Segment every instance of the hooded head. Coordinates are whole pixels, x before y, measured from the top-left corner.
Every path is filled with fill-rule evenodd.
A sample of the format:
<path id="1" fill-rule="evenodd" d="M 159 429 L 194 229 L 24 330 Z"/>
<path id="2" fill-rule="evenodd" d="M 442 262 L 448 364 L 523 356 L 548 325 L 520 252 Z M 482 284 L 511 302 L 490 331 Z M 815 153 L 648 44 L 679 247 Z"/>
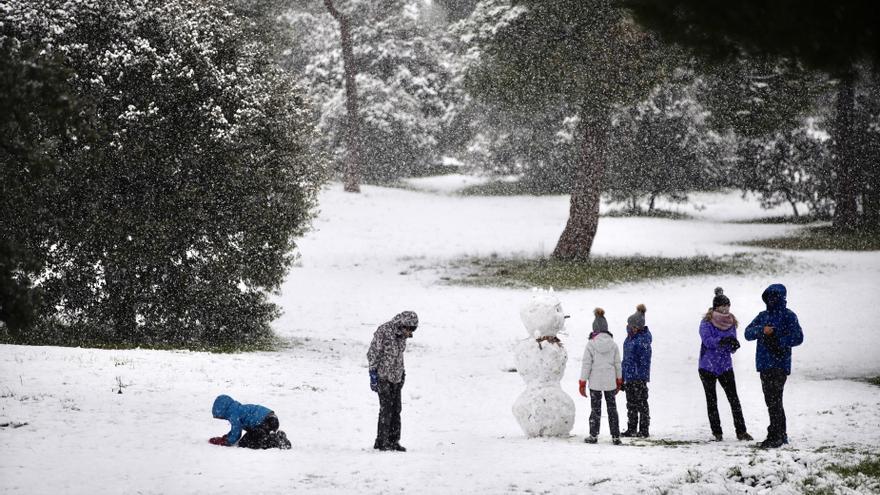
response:
<path id="1" fill-rule="evenodd" d="M 403 311 L 395 316 L 391 321 L 391 323 L 395 330 L 401 332 L 408 332 L 410 337 L 413 331 L 415 331 L 418 326 L 418 315 L 413 311 Z"/>
<path id="2" fill-rule="evenodd" d="M 228 414 L 229 408 L 237 402 L 228 395 L 219 395 L 215 400 L 212 407 L 212 414 L 214 418 L 228 419 Z"/>
<path id="3" fill-rule="evenodd" d="M 645 318 L 646 308 L 644 304 L 638 304 L 636 310 L 636 312 L 628 317 L 627 322 L 627 326 L 635 330 L 639 330 L 645 327 L 646 323 Z"/>
<path id="4" fill-rule="evenodd" d="M 595 318 L 592 324 L 592 333 L 595 334 L 602 332 L 608 332 L 608 325 L 607 321 L 605 317 L 605 313 L 604 309 L 600 308 L 595 308 L 594 312 Z"/>
<path id="5" fill-rule="evenodd" d="M 766 288 L 762 295 L 762 299 L 765 303 L 768 311 L 783 309 L 785 309 L 787 304 L 787 291 L 784 285 L 780 284 L 772 284 Z"/>
<path id="6" fill-rule="evenodd" d="M 730 306 L 730 299 L 723 293 L 723 289 L 720 287 L 716 287 L 714 293 L 715 291 L 715 296 L 712 302 L 712 309 L 716 309 L 723 306 Z"/>

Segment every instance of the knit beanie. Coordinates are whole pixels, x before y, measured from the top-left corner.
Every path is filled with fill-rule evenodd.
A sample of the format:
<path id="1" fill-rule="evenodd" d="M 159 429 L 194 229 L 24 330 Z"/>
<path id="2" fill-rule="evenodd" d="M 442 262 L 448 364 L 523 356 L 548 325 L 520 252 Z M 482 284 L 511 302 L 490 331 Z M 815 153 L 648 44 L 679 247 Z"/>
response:
<path id="1" fill-rule="evenodd" d="M 716 287 L 714 291 L 715 295 L 712 302 L 712 309 L 715 309 L 721 306 L 729 306 L 730 302 L 729 298 L 723 294 L 723 287 Z"/>
<path id="2" fill-rule="evenodd" d="M 645 320 L 645 316 L 646 308 L 644 304 L 639 304 L 636 309 L 636 312 L 628 317 L 627 321 L 627 325 L 632 328 L 639 329 L 644 328 L 646 323 Z"/>
<path id="3" fill-rule="evenodd" d="M 592 326 L 592 333 L 595 334 L 602 332 L 608 332 L 608 324 L 606 319 L 604 315 L 605 313 L 604 309 L 600 308 L 595 308 L 594 313 L 595 317 Z"/>

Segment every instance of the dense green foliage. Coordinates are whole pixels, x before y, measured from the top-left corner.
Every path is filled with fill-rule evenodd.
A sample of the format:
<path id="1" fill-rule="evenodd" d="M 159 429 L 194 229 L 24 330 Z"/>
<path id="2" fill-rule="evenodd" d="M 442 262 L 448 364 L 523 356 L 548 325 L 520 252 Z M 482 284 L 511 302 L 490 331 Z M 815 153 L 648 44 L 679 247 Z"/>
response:
<path id="1" fill-rule="evenodd" d="M 50 228 L 24 229 L 28 254 L 40 260 L 41 270 L 28 270 L 27 278 L 44 292 L 37 324 L 12 333 L 13 341 L 75 344 L 95 342 L 187 347 L 246 346 L 272 338 L 269 323 L 278 312 L 266 294 L 279 286 L 293 257 L 294 238 L 303 232 L 310 218 L 324 170 L 307 147 L 312 131 L 293 81 L 277 67 L 255 33 L 259 31 L 252 18 L 235 16 L 223 3 L 184 0 L 138 2 L 41 0 L 4 3 L 1 39 L 43 46 L 64 63 L 64 91 L 81 103 L 95 124 L 90 134 L 68 139 L 57 150 L 56 170 L 35 185 L 35 212 Z M 17 166 L 17 160 L 3 162 L 4 171 Z"/>

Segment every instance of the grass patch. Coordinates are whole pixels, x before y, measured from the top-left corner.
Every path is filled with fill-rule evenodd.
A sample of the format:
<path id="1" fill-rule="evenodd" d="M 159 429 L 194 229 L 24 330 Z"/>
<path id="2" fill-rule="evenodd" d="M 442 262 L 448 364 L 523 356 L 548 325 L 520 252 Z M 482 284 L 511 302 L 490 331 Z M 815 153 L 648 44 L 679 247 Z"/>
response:
<path id="1" fill-rule="evenodd" d="M 825 226 L 805 229 L 791 236 L 750 241 L 739 243 L 743 245 L 776 249 L 797 250 L 833 250 L 856 251 L 867 251 L 880 250 L 880 230 L 873 230 L 861 232 L 845 233 L 836 231 L 831 226 Z"/>
<path id="2" fill-rule="evenodd" d="M 467 258 L 453 262 L 450 268 L 455 275 L 443 278 L 453 283 L 465 285 L 520 288 L 549 287 L 561 289 L 599 288 L 611 285 L 645 280 L 713 274 L 743 274 L 760 270 L 774 270 L 777 264 L 768 258 L 750 254 L 736 254 L 731 256 L 717 257 L 666 258 L 654 257 L 596 257 L 586 261 L 563 261 L 551 259 L 507 259 L 495 257 L 485 258 Z"/>
<path id="3" fill-rule="evenodd" d="M 806 215 L 802 215 L 798 217 L 790 216 L 780 216 L 729 221 L 728 223 L 741 224 L 793 224 L 804 225 L 819 222 L 831 221 L 829 217 L 825 216 Z"/>
<path id="4" fill-rule="evenodd" d="M 868 383 L 876 386 L 880 386 L 880 376 L 876 376 L 874 377 L 869 377 L 865 379 L 863 380 Z"/>
<path id="5" fill-rule="evenodd" d="M 660 209 L 655 209 L 650 211 L 646 210 L 642 210 L 635 212 L 628 209 L 624 209 L 620 210 L 612 210 L 599 216 L 617 218 L 621 217 L 654 218 L 658 218 L 676 220 L 685 220 L 694 219 L 691 215 L 684 213 Z"/>
<path id="6" fill-rule="evenodd" d="M 842 477 L 847 478 L 854 478 L 861 475 L 880 480 L 880 456 L 874 456 L 862 460 L 859 464 L 851 465 L 831 465 L 828 470 L 836 473 Z"/>
<path id="7" fill-rule="evenodd" d="M 636 438 L 634 442 L 628 445 L 642 447 L 654 446 L 671 448 L 675 448 L 706 443 L 701 441 L 693 440 L 673 440 L 665 439 L 643 438 Z"/>
<path id="8" fill-rule="evenodd" d="M 82 334 L 74 335 L 67 333 L 50 335 L 42 334 L 34 334 L 17 337 L 13 336 L 4 329 L 0 328 L 0 344 L 72 347 L 78 347 L 111 350 L 120 350 L 143 349 L 171 351 L 183 350 L 226 354 L 244 352 L 276 351 L 284 345 L 282 339 L 274 334 L 256 337 L 238 342 L 210 343 L 189 341 L 185 342 L 143 342 L 106 340 L 96 336 Z"/>
<path id="9" fill-rule="evenodd" d="M 530 185 L 520 181 L 506 181 L 495 180 L 482 184 L 477 184 L 465 187 L 458 193 L 463 196 L 508 196 L 527 195 L 534 196 L 563 194 L 562 193 L 544 190 L 538 190 Z"/>

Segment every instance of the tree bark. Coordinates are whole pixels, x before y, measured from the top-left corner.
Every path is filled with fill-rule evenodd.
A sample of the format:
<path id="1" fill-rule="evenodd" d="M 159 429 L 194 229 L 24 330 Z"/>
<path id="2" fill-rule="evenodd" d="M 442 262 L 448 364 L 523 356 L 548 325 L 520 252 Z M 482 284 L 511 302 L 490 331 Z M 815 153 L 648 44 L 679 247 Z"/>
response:
<path id="1" fill-rule="evenodd" d="M 579 127 L 580 148 L 577 160 L 575 181 L 571 192 L 569 218 L 552 255 L 554 259 L 567 260 L 585 260 L 589 258 L 592 245 L 597 231 L 603 178 L 605 172 L 608 128 L 608 119 L 596 118 L 583 110 Z"/>
<path id="2" fill-rule="evenodd" d="M 835 142 L 836 150 L 834 158 L 837 175 L 836 179 L 835 208 L 833 220 L 833 226 L 838 230 L 853 230 L 857 227 L 858 219 L 854 163 L 854 143 L 855 85 L 856 73 L 852 71 L 841 76 L 839 81 L 836 108 Z"/>
<path id="3" fill-rule="evenodd" d="M 349 192 L 360 192 L 361 158 L 361 147 L 360 124 L 356 81 L 357 69 L 353 53 L 353 42 L 351 33 L 350 18 L 335 8 L 332 0 L 324 0 L 324 4 L 329 12 L 339 24 L 340 31 L 346 93 L 347 127 L 347 133 L 348 151 L 344 168 L 344 191 Z"/>

